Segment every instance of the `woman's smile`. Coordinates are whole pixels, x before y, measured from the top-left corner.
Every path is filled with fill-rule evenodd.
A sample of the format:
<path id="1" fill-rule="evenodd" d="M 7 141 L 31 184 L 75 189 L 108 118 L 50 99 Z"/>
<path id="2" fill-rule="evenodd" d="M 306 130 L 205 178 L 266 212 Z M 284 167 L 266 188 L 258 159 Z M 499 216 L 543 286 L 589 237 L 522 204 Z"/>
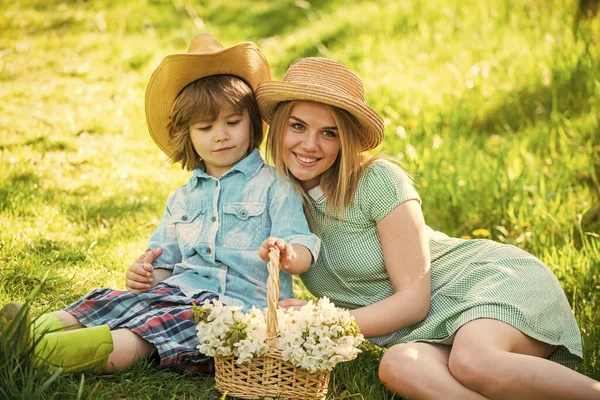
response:
<path id="1" fill-rule="evenodd" d="M 300 162 L 307 165 L 312 165 L 316 163 L 319 159 L 320 158 L 314 158 L 309 156 L 303 155 L 301 155 L 297 153 L 293 153 Z"/>

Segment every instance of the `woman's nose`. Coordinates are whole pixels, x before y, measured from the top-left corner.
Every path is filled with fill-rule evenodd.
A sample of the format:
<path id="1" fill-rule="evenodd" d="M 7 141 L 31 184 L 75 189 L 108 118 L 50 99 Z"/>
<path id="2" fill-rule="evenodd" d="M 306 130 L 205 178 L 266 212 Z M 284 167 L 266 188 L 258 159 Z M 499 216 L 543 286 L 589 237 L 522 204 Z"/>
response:
<path id="1" fill-rule="evenodd" d="M 317 134 L 313 132 L 308 132 L 304 137 L 304 139 L 302 143 L 303 148 L 307 150 L 315 150 L 318 148 L 317 135 Z"/>

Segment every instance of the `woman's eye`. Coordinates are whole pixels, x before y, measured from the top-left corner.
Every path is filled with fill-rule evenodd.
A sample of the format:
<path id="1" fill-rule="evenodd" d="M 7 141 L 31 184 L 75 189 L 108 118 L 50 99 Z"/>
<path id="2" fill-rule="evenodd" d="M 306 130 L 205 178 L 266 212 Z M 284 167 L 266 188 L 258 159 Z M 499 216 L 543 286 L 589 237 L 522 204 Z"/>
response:
<path id="1" fill-rule="evenodd" d="M 290 125 L 293 129 L 298 130 L 303 130 L 304 126 L 302 124 L 298 123 L 293 123 Z"/>
<path id="2" fill-rule="evenodd" d="M 323 133 L 326 137 L 330 138 L 334 138 L 337 137 L 337 133 L 333 131 L 323 131 Z"/>

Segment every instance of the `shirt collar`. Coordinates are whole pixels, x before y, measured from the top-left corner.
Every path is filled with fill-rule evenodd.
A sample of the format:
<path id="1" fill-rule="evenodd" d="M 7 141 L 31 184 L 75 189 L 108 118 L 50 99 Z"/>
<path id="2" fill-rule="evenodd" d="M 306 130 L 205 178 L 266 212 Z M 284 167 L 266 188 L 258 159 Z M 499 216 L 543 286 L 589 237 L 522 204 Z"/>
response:
<path id="1" fill-rule="evenodd" d="M 263 158 L 256 147 L 251 153 L 233 166 L 229 171 L 225 172 L 222 176 L 223 177 L 233 174 L 236 171 L 243 173 L 247 181 L 260 170 L 264 164 Z M 210 179 L 215 180 L 215 178 L 207 174 L 201 167 L 193 169 L 192 176 L 187 183 L 192 187 L 196 186 L 201 179 Z"/>
<path id="2" fill-rule="evenodd" d="M 307 191 L 307 192 L 311 199 L 315 201 L 317 203 L 321 203 L 325 201 L 325 194 L 321 187 L 317 186 L 313 188 Z"/>
<path id="3" fill-rule="evenodd" d="M 227 171 L 224 175 L 232 173 L 232 170 L 236 170 L 242 172 L 248 180 L 258 172 L 262 167 L 264 163 L 263 159 L 259 151 L 255 148 L 249 155 L 240 161 L 229 171 Z"/>

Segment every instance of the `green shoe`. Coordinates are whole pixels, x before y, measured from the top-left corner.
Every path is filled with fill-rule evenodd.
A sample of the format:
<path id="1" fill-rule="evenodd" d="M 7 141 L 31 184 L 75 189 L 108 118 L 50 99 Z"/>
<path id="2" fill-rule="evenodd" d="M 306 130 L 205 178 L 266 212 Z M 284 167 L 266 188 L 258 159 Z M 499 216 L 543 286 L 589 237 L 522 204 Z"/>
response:
<path id="1" fill-rule="evenodd" d="M 109 354 L 113 351 L 114 346 L 110 329 L 107 325 L 93 327 L 47 333 L 41 337 L 35 347 L 35 363 L 45 365 L 53 369 L 58 368 L 62 368 L 64 373 L 72 373 L 86 371 L 97 373 L 101 373 L 106 365 Z"/>
<path id="2" fill-rule="evenodd" d="M 29 346 L 31 335 L 31 324 L 28 309 L 17 303 L 8 303 L 0 311 L 0 331 L 2 334 L 3 339 L 7 340 L 7 344 L 10 351 L 18 357 L 26 352 Z"/>

